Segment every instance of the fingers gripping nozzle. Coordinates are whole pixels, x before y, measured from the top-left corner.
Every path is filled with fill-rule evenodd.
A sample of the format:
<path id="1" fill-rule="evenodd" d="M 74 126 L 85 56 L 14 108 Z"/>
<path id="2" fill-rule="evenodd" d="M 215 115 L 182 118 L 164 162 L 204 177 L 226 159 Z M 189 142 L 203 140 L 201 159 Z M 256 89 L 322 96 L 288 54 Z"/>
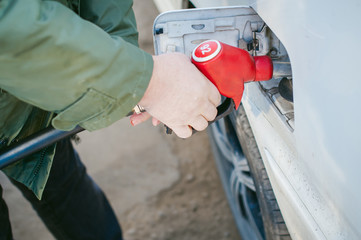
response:
<path id="1" fill-rule="evenodd" d="M 226 116 L 239 107 L 243 94 L 245 82 L 258 81 L 266 81 L 271 79 L 273 74 L 273 66 L 271 58 L 267 56 L 258 56 L 252 57 L 246 50 L 231 46 L 216 40 L 208 40 L 200 44 L 193 50 L 191 58 L 192 63 L 215 85 L 220 93 L 227 99 L 220 105 L 217 108 L 218 113 L 215 119 L 208 124 L 210 124 Z M 169 134 L 173 132 L 167 126 L 167 133 Z"/>

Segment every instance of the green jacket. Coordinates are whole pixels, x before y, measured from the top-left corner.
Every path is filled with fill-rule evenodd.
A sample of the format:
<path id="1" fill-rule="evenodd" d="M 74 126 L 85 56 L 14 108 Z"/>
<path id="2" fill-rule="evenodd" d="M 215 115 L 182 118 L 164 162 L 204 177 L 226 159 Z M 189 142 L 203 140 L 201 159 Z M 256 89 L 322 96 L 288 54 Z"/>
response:
<path id="1" fill-rule="evenodd" d="M 151 77 L 153 66 L 152 56 L 137 48 L 138 35 L 131 0 L 60 0 L 56 1 L 34 0 L 1 0 L 0 5 L 0 147 L 8 145 L 51 124 L 58 129 L 69 130 L 79 125 L 90 131 L 105 127 L 125 116 L 139 101 L 143 95 Z M 37 197 L 41 198 L 51 166 L 55 147 L 54 145 L 3 170 L 7 175 L 24 184 L 35 193 Z"/>

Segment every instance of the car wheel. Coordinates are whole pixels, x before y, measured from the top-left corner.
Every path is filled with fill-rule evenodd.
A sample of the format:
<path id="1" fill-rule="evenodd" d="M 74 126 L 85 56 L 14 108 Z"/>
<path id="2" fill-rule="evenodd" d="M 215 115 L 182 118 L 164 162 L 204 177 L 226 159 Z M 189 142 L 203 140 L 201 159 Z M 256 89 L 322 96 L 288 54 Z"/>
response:
<path id="1" fill-rule="evenodd" d="M 244 109 L 241 105 L 237 111 L 235 111 L 227 117 L 216 122 L 209 127 L 209 134 L 211 143 L 219 173 L 230 207 L 243 240 L 253 239 L 267 239 L 278 240 L 291 239 L 276 200 L 259 151 Z"/>
<path id="2" fill-rule="evenodd" d="M 187 0 L 182 0 L 182 8 L 184 9 L 195 8 L 195 7 L 191 1 Z"/>

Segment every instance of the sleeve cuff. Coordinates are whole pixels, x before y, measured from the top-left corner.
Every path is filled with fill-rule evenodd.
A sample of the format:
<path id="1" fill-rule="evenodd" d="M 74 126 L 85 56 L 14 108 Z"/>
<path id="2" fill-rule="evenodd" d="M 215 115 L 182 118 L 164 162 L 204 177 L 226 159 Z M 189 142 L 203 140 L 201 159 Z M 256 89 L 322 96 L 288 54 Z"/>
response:
<path id="1" fill-rule="evenodd" d="M 142 74 L 138 75 L 138 78 L 133 81 L 131 89 L 127 85 L 127 93 L 123 94 L 124 97 L 118 99 L 107 94 L 95 88 L 90 88 L 75 102 L 60 112 L 58 114 L 52 121 L 52 125 L 56 128 L 61 130 L 68 131 L 79 125 L 89 131 L 97 130 L 108 126 L 122 118 L 137 104 L 143 96 L 148 86 L 152 74 L 153 66 L 153 60 L 151 55 L 143 51 L 143 62 L 140 68 L 143 70 Z"/>

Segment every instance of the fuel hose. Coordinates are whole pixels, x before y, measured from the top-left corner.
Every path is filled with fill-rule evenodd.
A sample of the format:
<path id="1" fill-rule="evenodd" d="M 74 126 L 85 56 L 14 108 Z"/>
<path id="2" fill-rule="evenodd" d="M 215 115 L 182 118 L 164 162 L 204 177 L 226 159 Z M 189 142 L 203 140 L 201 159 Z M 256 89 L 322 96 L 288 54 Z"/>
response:
<path id="1" fill-rule="evenodd" d="M 68 131 L 64 131 L 56 129 L 50 126 L 40 131 L 6 147 L 0 150 L 0 169 L 4 168 L 34 153 L 63 139 L 71 136 L 84 130 L 84 129 L 78 126 L 72 130 Z"/>

